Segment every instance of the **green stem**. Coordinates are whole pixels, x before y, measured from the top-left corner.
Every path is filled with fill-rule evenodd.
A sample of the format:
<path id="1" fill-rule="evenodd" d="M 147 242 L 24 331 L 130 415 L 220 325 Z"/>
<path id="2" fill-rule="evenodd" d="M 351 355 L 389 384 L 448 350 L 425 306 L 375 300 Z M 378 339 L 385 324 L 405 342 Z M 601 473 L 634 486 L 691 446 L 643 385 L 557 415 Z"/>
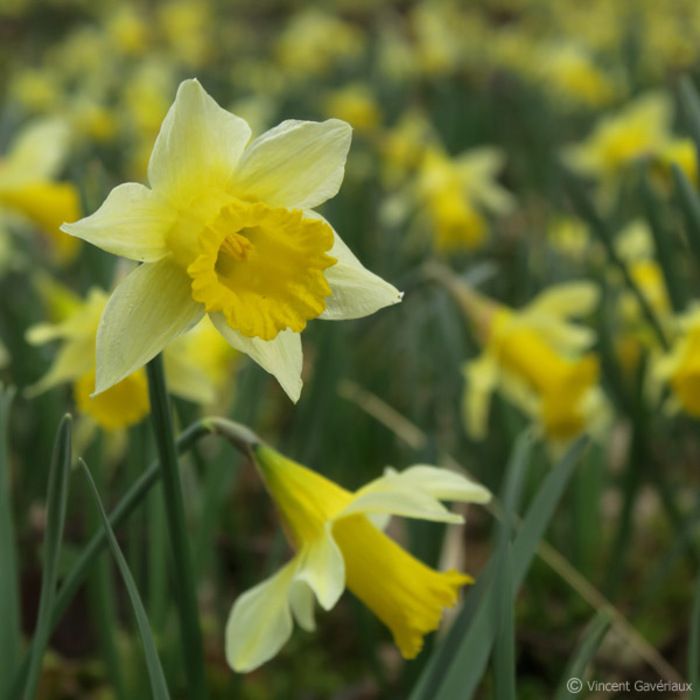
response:
<path id="1" fill-rule="evenodd" d="M 52 607 L 49 625 L 49 634 L 54 630 L 82 584 L 95 561 L 107 545 L 107 534 L 101 526 L 89 541 L 63 581 L 57 593 Z M 150 465 L 122 498 L 112 512 L 109 521 L 112 528 L 116 529 L 131 515 L 152 487 L 160 479 L 160 463 L 156 461 Z M 210 419 L 203 419 L 188 427 L 178 438 L 177 445 L 179 453 L 185 453 L 200 439 L 217 431 L 215 423 Z M 19 696 L 26 682 L 34 642 L 32 642 L 10 687 L 10 692 L 5 698 L 13 700 Z"/>
<path id="2" fill-rule="evenodd" d="M 95 563 L 88 581 L 88 595 L 97 634 L 104 658 L 108 678 L 111 683 L 116 698 L 123 700 L 128 697 L 121 667 L 117 641 L 118 618 L 111 560 L 102 555 Z M 101 436 L 98 436 L 97 441 L 90 450 L 90 456 L 94 465 L 93 473 L 97 488 L 103 490 L 105 485 L 103 471 L 104 465 L 101 459 Z M 88 518 L 90 529 L 97 529 L 101 527 L 100 516 L 93 512 Z"/>
<path id="3" fill-rule="evenodd" d="M 173 430 L 170 404 L 167 392 L 162 357 L 157 355 L 147 366 L 151 416 L 161 469 L 161 474 L 174 570 L 174 585 L 176 602 L 179 614 L 183 648 L 184 664 L 191 697 L 195 700 L 199 700 L 207 697 L 205 678 L 203 641 L 199 622 L 195 583 L 193 575 L 194 570 L 187 533 L 186 518 L 180 478 L 178 459 Z"/>

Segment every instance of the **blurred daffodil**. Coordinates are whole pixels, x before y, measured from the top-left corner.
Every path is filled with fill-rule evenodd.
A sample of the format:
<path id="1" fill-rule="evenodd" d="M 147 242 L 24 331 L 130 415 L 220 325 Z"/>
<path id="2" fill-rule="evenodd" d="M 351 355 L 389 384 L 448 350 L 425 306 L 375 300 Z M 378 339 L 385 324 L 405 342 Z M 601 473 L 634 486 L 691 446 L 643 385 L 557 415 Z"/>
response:
<path id="1" fill-rule="evenodd" d="M 149 411 L 148 388 L 144 369 L 140 368 L 97 396 L 91 396 L 95 378 L 95 347 L 98 325 L 108 299 L 108 293 L 94 287 L 83 301 L 52 281 L 43 280 L 42 287 L 51 294 L 49 314 L 61 320 L 34 326 L 27 331 L 27 339 L 31 344 L 40 345 L 56 340 L 61 341 L 61 346 L 49 370 L 38 382 L 27 390 L 28 396 L 35 396 L 62 384 L 71 383 L 77 411 L 102 428 L 109 431 L 121 430 L 140 421 Z M 169 347 L 164 358 L 170 389 L 175 395 L 207 406 L 215 401 L 220 388 L 226 381 L 226 374 L 222 367 L 225 362 L 230 367 L 234 353 L 204 319 L 196 328 L 179 338 Z"/>
<path id="2" fill-rule="evenodd" d="M 152 152 L 148 172 L 151 188 L 132 182 L 115 187 L 96 213 L 78 222 L 63 226 L 63 230 L 114 254 L 143 262 L 116 289 L 105 309 L 97 335 L 96 393 L 104 391 L 136 371 L 207 313 L 229 343 L 272 373 L 295 402 L 300 395 L 302 356 L 300 334 L 310 319 L 321 318 L 332 320 L 363 317 L 400 300 L 402 295 L 392 286 L 363 267 L 331 227 L 313 208 L 335 195 L 340 187 L 350 140 L 350 126 L 336 119 L 320 123 L 288 120 L 249 143 L 250 129 L 244 120 L 220 108 L 195 79 L 181 83 L 174 104 L 166 116 Z"/>
<path id="3" fill-rule="evenodd" d="M 59 261 L 69 261 L 77 251 L 77 241 L 59 231 L 60 224 L 80 215 L 78 192 L 72 184 L 56 181 L 56 177 L 63 165 L 68 150 L 69 132 L 63 121 L 52 119 L 40 119 L 25 127 L 17 136 L 8 150 L 0 160 L 0 208 L 10 214 L 16 214 L 33 223 L 47 236 Z"/>
<path id="4" fill-rule="evenodd" d="M 346 586 L 388 626 L 401 653 L 406 658 L 413 658 L 421 651 L 424 636 L 438 627 L 444 610 L 456 604 L 459 589 L 473 579 L 456 571 L 438 572 L 419 562 L 381 531 L 391 515 L 448 523 L 462 523 L 462 517 L 452 513 L 441 504 L 441 500 L 485 503 L 491 498 L 488 490 L 456 473 L 424 465 L 414 466 L 402 472 L 387 469 L 384 475 L 354 492 L 349 492 L 317 473 L 284 457 L 267 446 L 258 446 L 255 455 L 267 488 L 276 504 L 295 555 L 282 569 L 238 598 L 233 606 L 226 629 L 226 654 L 230 665 L 237 671 L 250 671 L 275 656 L 292 634 L 294 620 L 308 632 L 314 629 L 314 597 L 325 611 L 334 607 Z"/>
<path id="5" fill-rule="evenodd" d="M 325 113 L 348 122 L 357 131 L 361 133 L 371 133 L 381 124 L 381 114 L 377 102 L 369 88 L 365 85 L 360 83 L 347 85 L 331 92 L 325 98 L 324 103 Z"/>
<path id="6" fill-rule="evenodd" d="M 432 264 L 426 269 L 432 279 L 443 284 L 460 305 L 483 347 L 483 352 L 477 359 L 467 362 L 464 367 L 465 380 L 464 411 L 467 433 L 476 440 L 486 437 L 491 394 L 498 388 L 512 402 L 535 420 L 553 446 L 563 445 L 587 429 L 594 431 L 603 425 L 606 403 L 599 385 L 599 362 L 595 355 L 586 351 L 596 339 L 593 331 L 570 320 L 591 313 L 598 300 L 598 288 L 591 282 L 574 282 L 555 285 L 543 291 L 525 307 L 517 311 L 475 292 L 444 266 Z"/>
<path id="7" fill-rule="evenodd" d="M 694 417 L 700 417 L 700 306 L 696 304 L 676 320 L 677 335 L 669 352 L 657 358 L 653 366 L 653 374 L 655 379 L 669 385 L 672 391 L 672 395 L 667 403 L 666 408 L 672 413 L 682 410 Z"/>
<path id="8" fill-rule="evenodd" d="M 652 93 L 641 96 L 617 113 L 606 117 L 599 121 L 591 135 L 580 144 L 565 149 L 564 156 L 569 166 L 582 174 L 606 179 L 617 176 L 634 163 L 643 158 L 652 156 L 663 150 L 670 140 L 670 125 L 672 114 L 672 105 L 667 96 L 660 93 Z"/>
<path id="9" fill-rule="evenodd" d="M 418 173 L 417 187 L 418 197 L 429 217 L 434 238 L 435 247 L 442 252 L 477 248 L 486 237 L 487 223 L 484 212 L 506 213 L 512 208 L 514 201 L 512 195 L 496 182 L 496 178 L 503 165 L 503 156 L 496 148 L 484 147 L 470 150 L 453 159 L 440 149 L 431 147 L 426 151 Z"/>

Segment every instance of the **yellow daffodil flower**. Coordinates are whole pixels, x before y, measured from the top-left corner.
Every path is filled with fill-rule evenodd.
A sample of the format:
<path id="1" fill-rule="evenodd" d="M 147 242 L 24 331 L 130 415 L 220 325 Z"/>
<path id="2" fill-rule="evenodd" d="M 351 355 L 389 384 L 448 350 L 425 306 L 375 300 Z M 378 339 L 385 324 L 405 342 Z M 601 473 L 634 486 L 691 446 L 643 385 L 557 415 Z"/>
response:
<path id="1" fill-rule="evenodd" d="M 618 175 L 630 165 L 642 158 L 652 156 L 662 150 L 670 140 L 670 125 L 672 114 L 672 106 L 668 97 L 660 93 L 651 93 L 638 98 L 616 114 L 603 118 L 596 126 L 592 134 L 582 143 L 565 150 L 564 157 L 569 166 L 582 174 L 604 178 Z"/>
<path id="2" fill-rule="evenodd" d="M 591 57 L 581 47 L 574 44 L 557 44 L 543 49 L 538 63 L 543 87 L 563 101 L 578 105 L 597 107 L 608 104 L 615 95 L 614 83 L 594 62 Z"/>
<path id="3" fill-rule="evenodd" d="M 34 223 L 49 239 L 59 260 L 63 262 L 68 261 L 77 251 L 77 241 L 59 231 L 62 222 L 73 219 L 80 215 L 78 192 L 72 184 L 54 181 L 64 162 L 68 147 L 69 133 L 65 123 L 55 119 L 41 119 L 27 126 L 19 133 L 6 154 L 0 158 L 0 208 L 11 214 L 18 214 Z"/>
<path id="4" fill-rule="evenodd" d="M 257 446 L 255 456 L 267 488 L 276 504 L 295 555 L 282 569 L 238 598 L 233 606 L 226 628 L 226 656 L 233 669 L 241 672 L 253 670 L 275 656 L 292 634 L 294 619 L 304 630 L 314 630 L 314 597 L 325 611 L 334 607 L 346 586 L 388 626 L 402 655 L 410 660 L 421 651 L 424 635 L 438 628 L 443 611 L 456 603 L 459 589 L 473 579 L 456 571 L 438 572 L 419 562 L 381 531 L 391 515 L 450 523 L 462 522 L 461 516 L 451 513 L 439 502 L 443 500 L 486 503 L 491 497 L 485 488 L 451 471 L 420 465 L 398 472 L 388 468 L 384 475 L 353 493 L 346 490 L 317 473 L 282 456 L 267 446 Z"/>
<path id="5" fill-rule="evenodd" d="M 696 304 L 686 313 L 677 319 L 678 334 L 669 352 L 656 361 L 653 368 L 654 377 L 658 380 L 669 385 L 673 394 L 666 407 L 671 413 L 682 410 L 694 417 L 700 417 L 700 307 Z"/>
<path id="6" fill-rule="evenodd" d="M 65 383 L 72 383 L 75 403 L 80 414 L 88 417 L 101 428 L 110 431 L 121 430 L 140 421 L 149 411 L 149 399 L 145 371 L 141 368 L 127 376 L 101 394 L 92 397 L 95 375 L 95 345 L 99 322 L 108 299 L 107 292 L 93 287 L 84 301 L 69 294 L 53 283 L 48 288 L 44 280 L 43 285 L 51 294 L 52 303 L 56 301 L 56 289 L 60 292 L 60 306 L 53 309 L 63 318 L 57 322 L 40 324 L 29 329 L 27 335 L 28 342 L 38 345 L 59 339 L 63 344 L 47 373 L 26 392 L 31 397 Z M 205 405 L 213 403 L 226 376 L 221 366 L 225 362 L 230 366 L 234 352 L 205 319 L 196 328 L 177 339 L 165 352 L 164 361 L 170 389 L 174 395 Z"/>
<path id="7" fill-rule="evenodd" d="M 487 223 L 482 211 L 486 210 L 498 213 L 507 213 L 513 206 L 513 196 L 496 182 L 496 176 L 503 164 L 502 154 L 495 148 L 484 147 L 465 152 L 453 160 L 439 148 L 431 148 L 426 151 L 419 173 L 417 186 L 419 199 L 424 205 L 432 224 L 435 246 L 438 250 L 446 252 L 462 249 L 472 249 L 478 247 L 485 239 Z"/>
<path id="8" fill-rule="evenodd" d="M 155 143 L 148 169 L 150 187 L 130 182 L 114 188 L 97 212 L 76 223 L 63 225 L 63 230 L 114 254 L 144 262 L 118 285 L 105 309 L 97 335 L 96 393 L 103 392 L 140 368 L 207 313 L 225 340 L 273 374 L 293 401 L 301 392 L 301 332 L 314 317 L 333 320 L 363 317 L 400 300 L 402 295 L 392 286 L 363 267 L 324 218 L 311 210 L 338 192 L 352 133 L 348 124 L 334 119 L 322 123 L 288 120 L 249 143 L 250 129 L 245 121 L 219 107 L 196 80 L 183 81 Z"/>
<path id="9" fill-rule="evenodd" d="M 326 114 L 334 116 L 350 123 L 355 130 L 362 133 L 371 133 L 380 125 L 382 116 L 376 100 L 367 86 L 359 84 L 350 84 L 333 91 L 326 96 L 324 102 L 324 110 Z"/>
<path id="10" fill-rule="evenodd" d="M 464 414 L 468 434 L 475 439 L 483 439 L 486 434 L 491 393 L 497 388 L 511 401 L 534 419 L 553 445 L 563 445 L 587 429 L 595 430 L 602 426 L 606 415 L 604 395 L 598 385 L 599 363 L 595 354 L 584 352 L 596 340 L 593 331 L 569 320 L 590 313 L 598 301 L 598 289 L 590 282 L 573 282 L 552 286 L 541 293 L 523 309 L 516 311 L 476 293 L 456 279 L 446 279 L 446 284 L 463 308 L 484 348 L 482 355 L 463 366 L 466 383 L 464 398 Z"/>

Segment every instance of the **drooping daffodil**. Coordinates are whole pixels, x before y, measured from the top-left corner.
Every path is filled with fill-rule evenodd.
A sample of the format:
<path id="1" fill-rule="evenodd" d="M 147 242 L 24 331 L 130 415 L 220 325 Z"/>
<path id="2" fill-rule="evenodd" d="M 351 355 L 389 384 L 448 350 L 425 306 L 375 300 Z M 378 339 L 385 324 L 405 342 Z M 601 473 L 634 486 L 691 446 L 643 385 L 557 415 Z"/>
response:
<path id="1" fill-rule="evenodd" d="M 291 635 L 295 621 L 308 632 L 314 629 L 314 600 L 326 611 L 334 607 L 346 586 L 389 628 L 402 655 L 410 660 L 421 651 L 424 636 L 438 627 L 444 610 L 456 604 L 459 589 L 473 579 L 455 570 L 439 572 L 421 563 L 383 532 L 383 527 L 392 515 L 448 523 L 459 523 L 464 519 L 443 506 L 441 500 L 486 503 L 491 495 L 485 488 L 455 472 L 424 465 L 413 466 L 400 473 L 388 468 L 384 475 L 354 492 L 350 492 L 319 474 L 282 456 L 268 446 L 257 445 L 254 454 L 267 489 L 274 500 L 295 555 L 277 573 L 240 596 L 233 606 L 226 628 L 226 657 L 232 669 L 242 672 L 253 670 L 276 655 Z"/>
<path id="2" fill-rule="evenodd" d="M 111 253 L 144 262 L 119 284 L 106 306 L 97 334 L 96 393 L 101 393 L 137 370 L 206 314 L 229 343 L 274 375 L 291 399 L 297 401 L 301 390 L 302 352 L 300 334 L 310 319 L 347 319 L 365 316 L 401 300 L 401 294 L 392 286 L 363 267 L 327 221 L 312 209 L 338 193 L 352 133 L 348 124 L 332 118 L 322 123 L 288 120 L 253 140 L 247 122 L 221 108 L 195 79 L 182 82 L 155 143 L 148 167 L 149 187 L 131 182 L 117 186 L 94 214 L 76 223 L 63 225 L 63 230 Z"/>
<path id="3" fill-rule="evenodd" d="M 599 292 L 594 284 L 586 282 L 571 282 L 552 286 L 544 290 L 523 309 L 515 310 L 478 295 L 472 296 L 467 306 L 484 349 L 479 357 L 466 363 L 464 369 L 466 384 L 464 396 L 464 410 L 467 432 L 475 439 L 482 439 L 486 433 L 490 395 L 497 388 L 513 403 L 532 417 L 552 446 L 559 447 L 585 431 L 596 432 L 602 426 L 607 415 L 605 398 L 599 385 L 600 366 L 597 356 L 588 350 L 596 338 L 592 330 L 571 320 L 591 313 L 597 302 Z"/>
<path id="4" fill-rule="evenodd" d="M 592 282 L 578 281 L 553 285 L 543 291 L 522 309 L 515 310 L 472 289 L 446 267 L 433 263 L 425 269 L 432 279 L 444 285 L 462 309 L 484 351 L 478 357 L 465 363 L 464 415 L 467 433 L 474 439 L 484 439 L 487 432 L 491 395 L 497 389 L 510 401 L 533 419 L 551 446 L 557 449 L 586 430 L 596 434 L 604 425 L 608 414 L 606 401 L 599 384 L 600 367 L 597 355 L 588 351 L 596 338 L 593 330 L 572 320 L 591 313 L 599 298 L 598 288 Z"/>

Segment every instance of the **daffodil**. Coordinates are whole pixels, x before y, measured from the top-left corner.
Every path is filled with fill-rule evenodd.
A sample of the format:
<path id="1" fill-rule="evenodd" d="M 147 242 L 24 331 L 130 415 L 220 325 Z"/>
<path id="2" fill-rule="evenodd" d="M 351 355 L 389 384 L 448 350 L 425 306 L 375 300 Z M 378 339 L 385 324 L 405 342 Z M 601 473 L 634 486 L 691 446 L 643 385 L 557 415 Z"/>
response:
<path id="1" fill-rule="evenodd" d="M 71 383 L 77 411 L 96 425 L 108 431 L 119 431 L 140 421 L 149 411 L 149 399 L 145 371 L 141 368 L 127 376 L 101 394 L 92 397 L 95 375 L 95 345 L 99 322 L 108 299 L 107 293 L 98 288 L 91 289 L 84 301 L 55 283 L 41 282 L 50 296 L 52 316 L 61 318 L 55 322 L 38 324 L 27 331 L 27 341 L 38 346 L 58 339 L 62 345 L 47 373 L 34 385 L 27 390 L 28 396 L 34 396 L 62 384 Z M 230 366 L 235 353 L 208 324 L 206 318 L 190 332 L 178 338 L 166 351 L 164 359 L 170 390 L 180 397 L 205 405 L 213 403 L 226 376 L 222 364 Z"/>
<path id="2" fill-rule="evenodd" d="M 56 176 L 62 167 L 67 153 L 69 138 L 69 133 L 65 123 L 56 119 L 40 119 L 26 126 L 16 137 L 9 150 L 0 160 L 0 209 L 10 214 L 18 215 L 35 224 L 49 239 L 59 260 L 67 261 L 76 253 L 78 241 L 61 233 L 59 229 L 61 223 L 80 215 L 78 192 L 72 184 L 56 181 Z"/>
<path id="3" fill-rule="evenodd" d="M 700 307 L 696 304 L 676 320 L 678 332 L 670 351 L 657 359 L 653 366 L 654 378 L 670 386 L 672 395 L 665 407 L 672 413 L 682 410 L 694 417 L 700 417 Z"/>
<path id="4" fill-rule="evenodd" d="M 114 188 L 97 212 L 76 223 L 63 225 L 63 230 L 114 254 L 143 262 L 114 291 L 105 309 L 97 334 L 96 393 L 101 393 L 137 370 L 206 314 L 229 343 L 273 374 L 293 401 L 298 399 L 301 388 L 301 332 L 312 318 L 339 319 L 362 317 L 401 300 L 401 294 L 392 286 L 364 268 L 331 227 L 313 208 L 336 194 L 342 181 L 351 132 L 347 123 L 332 119 L 321 123 L 289 120 L 251 141 L 248 123 L 218 106 L 196 80 L 186 80 L 180 86 L 155 143 L 148 169 L 150 187 L 130 182 Z"/>
<path id="5" fill-rule="evenodd" d="M 389 628 L 402 655 L 410 660 L 420 652 L 425 635 L 438 627 L 443 611 L 456 603 L 459 589 L 473 579 L 456 571 L 438 572 L 421 563 L 383 533 L 382 527 L 392 515 L 449 523 L 463 522 L 461 516 L 451 513 L 439 502 L 443 500 L 485 503 L 491 496 L 486 489 L 454 472 L 423 465 L 414 466 L 400 473 L 388 468 L 384 475 L 355 492 L 348 491 L 317 473 L 280 455 L 267 446 L 257 446 L 255 456 L 267 488 L 276 504 L 287 535 L 295 552 L 294 557 L 271 577 L 240 596 L 233 606 L 226 628 L 226 653 L 229 664 L 237 671 L 250 671 L 275 656 L 291 635 L 295 621 L 308 632 L 314 629 L 314 599 L 327 611 L 336 604 L 346 586 Z"/>
<path id="6" fill-rule="evenodd" d="M 598 290 L 592 283 L 574 282 L 551 286 L 542 292 L 524 308 L 516 311 L 475 292 L 455 278 L 448 277 L 443 279 L 464 310 L 483 346 L 483 352 L 479 357 L 466 363 L 463 370 L 466 382 L 464 397 L 464 414 L 468 434 L 475 439 L 483 439 L 486 434 L 491 395 L 497 387 L 506 398 L 532 417 L 553 446 L 562 446 L 585 430 L 597 431 L 603 424 L 607 413 L 605 400 L 599 385 L 599 362 L 594 354 L 586 351 L 596 339 L 593 331 L 570 320 L 591 312 L 598 300 Z"/>
<path id="7" fill-rule="evenodd" d="M 568 148 L 564 153 L 565 160 L 573 169 L 586 175 L 607 178 L 617 176 L 631 165 L 643 158 L 652 156 L 663 150 L 670 140 L 670 127 L 672 115 L 672 104 L 666 95 L 659 93 L 652 93 L 641 96 L 617 113 L 605 117 L 598 123 L 590 136 L 580 144 Z"/>
<path id="8" fill-rule="evenodd" d="M 486 236 L 487 222 L 484 212 L 505 213 L 511 210 L 514 202 L 512 195 L 496 182 L 496 177 L 503 164 L 502 154 L 495 148 L 483 147 L 468 151 L 453 159 L 438 148 L 431 148 L 426 151 L 419 170 L 417 185 L 418 196 L 430 219 L 436 249 L 447 252 L 462 249 L 471 249 L 479 246 Z"/>

